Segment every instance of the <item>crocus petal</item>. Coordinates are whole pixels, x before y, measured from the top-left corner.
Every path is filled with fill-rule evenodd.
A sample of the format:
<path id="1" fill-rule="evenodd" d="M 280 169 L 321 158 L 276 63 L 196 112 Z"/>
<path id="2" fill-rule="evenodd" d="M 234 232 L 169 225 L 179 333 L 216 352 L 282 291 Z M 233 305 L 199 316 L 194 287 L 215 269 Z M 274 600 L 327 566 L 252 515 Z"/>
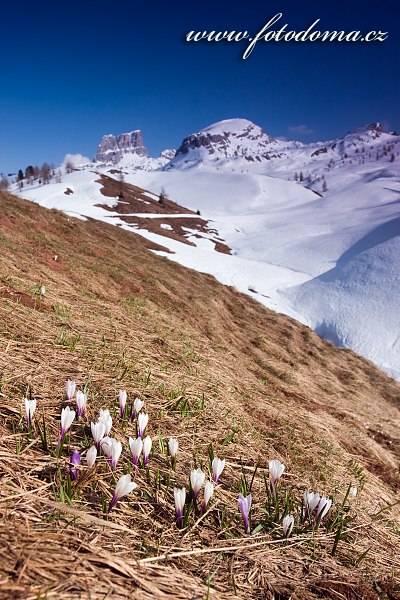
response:
<path id="1" fill-rule="evenodd" d="M 148 414 L 144 413 L 140 413 L 138 417 L 138 435 L 139 437 L 143 437 L 146 428 L 148 423 Z"/>
<path id="2" fill-rule="evenodd" d="M 152 446 L 152 440 L 150 436 L 146 436 L 143 441 L 143 463 L 145 468 L 147 464 Z"/>
<path id="3" fill-rule="evenodd" d="M 197 498 L 198 495 L 200 490 L 204 483 L 205 479 L 205 475 L 203 471 L 199 468 L 191 471 L 190 478 L 190 482 L 192 491 L 195 498 Z"/>
<path id="4" fill-rule="evenodd" d="M 222 473 L 224 469 L 225 465 L 225 460 L 222 460 L 216 457 L 215 457 L 212 462 L 212 478 L 215 484 L 217 484 L 220 476 Z"/>
<path id="5" fill-rule="evenodd" d="M 131 481 L 131 477 L 130 473 L 125 475 L 121 476 L 117 483 L 113 497 L 109 505 L 108 512 L 114 507 L 118 500 L 119 500 L 124 496 L 131 492 L 137 487 L 136 483 Z"/>
<path id="6" fill-rule="evenodd" d="M 132 460 L 135 466 L 138 464 L 139 458 L 142 452 L 143 444 L 143 440 L 139 437 L 136 439 L 131 438 L 133 437 L 129 437 L 129 444 L 132 457 Z"/>
<path id="7" fill-rule="evenodd" d="M 186 497 L 186 492 L 185 487 L 181 489 L 174 487 L 174 494 L 175 510 L 177 521 L 178 527 L 182 527 L 183 521 L 183 515 Z"/>
<path id="8" fill-rule="evenodd" d="M 92 467 L 94 465 L 97 455 L 97 450 L 96 446 L 92 445 L 88 450 L 86 454 L 86 460 L 88 467 Z"/>
<path id="9" fill-rule="evenodd" d="M 73 397 L 75 393 L 76 385 L 75 381 L 68 379 L 66 383 L 66 396 L 67 400 L 71 400 Z"/>
<path id="10" fill-rule="evenodd" d="M 77 407 L 77 417 L 81 416 L 84 412 L 86 408 L 87 402 L 87 395 L 82 392 L 79 389 L 76 393 L 76 397 L 75 400 Z"/>
<path id="11" fill-rule="evenodd" d="M 282 523 L 283 534 L 285 537 L 289 537 L 294 525 L 294 517 L 291 515 L 287 515 L 283 518 Z"/>
<path id="12" fill-rule="evenodd" d="M 278 460 L 274 459 L 276 460 L 270 460 L 269 463 L 269 473 L 270 479 L 272 484 L 275 485 L 282 475 L 285 469 L 285 465 Z"/>

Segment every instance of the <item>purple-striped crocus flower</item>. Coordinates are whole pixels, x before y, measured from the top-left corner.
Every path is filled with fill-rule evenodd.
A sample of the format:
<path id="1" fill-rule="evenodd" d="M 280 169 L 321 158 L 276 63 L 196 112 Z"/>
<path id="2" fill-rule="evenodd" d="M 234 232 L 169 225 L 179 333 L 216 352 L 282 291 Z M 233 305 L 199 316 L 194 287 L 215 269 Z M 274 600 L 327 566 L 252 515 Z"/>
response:
<path id="1" fill-rule="evenodd" d="M 77 417 L 79 418 L 84 412 L 86 408 L 87 402 L 87 395 L 79 390 L 76 392 L 76 396 L 75 400 L 77 408 Z"/>
<path id="2" fill-rule="evenodd" d="M 186 489 L 184 488 L 181 489 L 174 487 L 174 493 L 175 511 L 177 524 L 179 528 L 182 528 L 183 522 L 183 516 L 186 497 Z"/>
<path id="3" fill-rule="evenodd" d="M 152 446 L 152 441 L 151 437 L 147 435 L 144 439 L 143 442 L 143 464 L 144 468 L 146 467 L 148 462 Z"/>
<path id="4" fill-rule="evenodd" d="M 37 402 L 35 399 L 31 400 L 24 398 L 25 417 L 28 428 L 32 425 L 32 421 L 33 415 L 36 409 Z"/>
<path id="5" fill-rule="evenodd" d="M 131 477 L 130 473 L 125 475 L 121 476 L 117 483 L 114 494 L 108 508 L 109 513 L 112 509 L 121 498 L 131 492 L 137 487 L 136 483 L 131 481 Z"/>
<path id="6" fill-rule="evenodd" d="M 124 417 L 127 399 L 127 394 L 126 390 L 120 390 L 119 393 L 119 400 L 120 418 L 122 419 Z"/>
<path id="7" fill-rule="evenodd" d="M 121 455 L 122 451 L 122 446 L 121 442 L 117 441 L 118 440 L 112 438 L 111 447 L 111 453 L 109 459 L 112 470 L 116 470 L 118 461 Z"/>
<path id="8" fill-rule="evenodd" d="M 139 437 L 136 439 L 131 438 L 133 437 L 129 437 L 129 444 L 133 463 L 135 467 L 137 466 L 141 453 L 142 453 L 143 443 L 142 439 Z"/>
<path id="9" fill-rule="evenodd" d="M 91 431 L 95 446 L 98 450 L 100 447 L 100 443 L 104 437 L 105 435 L 105 427 L 104 423 L 99 421 L 95 423 L 91 422 Z"/>
<path id="10" fill-rule="evenodd" d="M 218 484 L 219 477 L 220 477 L 224 469 L 225 465 L 225 458 L 224 460 L 218 459 L 220 458 L 215 457 L 212 462 L 212 479 L 215 484 Z"/>
<path id="11" fill-rule="evenodd" d="M 140 413 L 138 417 L 138 437 L 143 438 L 144 433 L 148 423 L 148 414 L 144 413 Z"/>
<path id="12" fill-rule="evenodd" d="M 66 383 L 66 398 L 68 401 L 72 399 L 73 398 L 75 393 L 76 385 L 75 381 L 68 379 Z"/>
<path id="13" fill-rule="evenodd" d="M 197 499 L 198 493 L 199 495 L 200 490 L 204 483 L 205 479 L 205 475 L 203 471 L 199 468 L 196 469 L 191 471 L 190 478 L 190 482 L 192 494 L 194 499 Z"/>
<path id="14" fill-rule="evenodd" d="M 70 476 L 72 480 L 76 480 L 77 478 L 78 471 L 77 470 L 77 466 L 80 466 L 81 462 L 81 460 L 80 453 L 77 451 L 73 451 L 73 452 L 70 459 Z"/>
<path id="15" fill-rule="evenodd" d="M 241 494 L 239 494 L 238 501 L 238 506 L 241 513 L 245 528 L 246 533 L 249 533 L 250 528 L 249 527 L 249 516 L 251 508 L 252 502 L 252 497 L 250 493 L 246 498 Z"/>
<path id="16" fill-rule="evenodd" d="M 139 414 L 144 405 L 144 401 L 137 397 L 134 401 L 133 409 L 131 415 L 131 421 L 133 422 L 138 414 Z"/>
<path id="17" fill-rule="evenodd" d="M 168 441 L 168 447 L 170 455 L 171 462 L 171 466 L 174 470 L 176 466 L 176 457 L 178 450 L 179 444 L 178 440 L 174 438 L 170 438 Z"/>
<path id="18" fill-rule="evenodd" d="M 68 405 L 67 407 L 63 408 L 61 412 L 61 427 L 58 444 L 58 448 L 60 448 L 63 441 L 65 435 L 70 428 L 74 420 L 76 415 L 75 411 L 71 409 Z"/>

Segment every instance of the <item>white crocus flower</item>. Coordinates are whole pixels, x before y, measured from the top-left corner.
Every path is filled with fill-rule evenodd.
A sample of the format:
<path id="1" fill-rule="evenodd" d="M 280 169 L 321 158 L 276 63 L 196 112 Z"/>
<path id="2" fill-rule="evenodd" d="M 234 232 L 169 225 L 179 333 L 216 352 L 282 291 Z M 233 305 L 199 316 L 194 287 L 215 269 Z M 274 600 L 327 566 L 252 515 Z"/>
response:
<path id="1" fill-rule="evenodd" d="M 212 478 L 214 483 L 217 484 L 220 476 L 222 473 L 224 469 L 225 465 L 225 458 L 224 460 L 218 459 L 220 458 L 215 457 L 212 462 Z"/>
<path id="2" fill-rule="evenodd" d="M 331 507 L 332 505 L 332 500 L 328 499 L 324 496 L 322 496 L 318 505 L 316 518 L 318 522 L 321 522 L 323 518 L 324 518 Z"/>
<path id="3" fill-rule="evenodd" d="M 75 401 L 77 406 L 77 416 L 80 417 L 84 412 L 86 408 L 87 402 L 87 395 L 82 392 L 79 389 L 76 393 L 76 397 Z"/>
<path id="4" fill-rule="evenodd" d="M 285 465 L 278 460 L 270 460 L 269 463 L 269 474 L 271 485 L 271 489 L 274 489 L 276 484 L 282 475 L 285 469 Z"/>
<path id="5" fill-rule="evenodd" d="M 122 443 L 114 439 L 112 439 L 111 452 L 110 459 L 111 466 L 113 470 L 116 470 L 118 461 L 121 455 L 122 451 Z"/>
<path id="6" fill-rule="evenodd" d="M 131 438 L 133 437 L 129 437 L 129 444 L 132 457 L 133 465 L 137 466 L 141 452 L 142 454 L 143 443 L 142 439 L 139 437 L 136 439 Z"/>
<path id="7" fill-rule="evenodd" d="M 173 469 L 175 469 L 176 463 L 176 457 L 178 450 L 179 444 L 178 440 L 174 438 L 170 438 L 168 441 L 168 447 L 171 459 L 171 465 Z"/>
<path id="8" fill-rule="evenodd" d="M 97 454 L 97 449 L 93 444 L 87 451 L 86 456 L 86 460 L 88 467 L 92 467 L 94 464 L 96 460 Z"/>
<path id="9" fill-rule="evenodd" d="M 75 381 L 68 379 L 66 383 L 66 396 L 67 400 L 71 400 L 73 397 L 75 393 L 76 385 Z"/>
<path id="10" fill-rule="evenodd" d="M 351 488 L 350 486 L 349 495 L 350 497 L 355 498 L 357 496 L 358 490 L 356 486 L 352 486 Z"/>
<path id="11" fill-rule="evenodd" d="M 127 392 L 124 390 L 120 390 L 119 393 L 119 402 L 120 414 L 120 418 L 123 418 L 125 411 L 127 399 Z"/>
<path id="12" fill-rule="evenodd" d="M 200 490 L 204 483 L 205 479 L 205 475 L 203 471 L 199 468 L 191 471 L 190 478 L 190 483 L 194 498 L 197 498 L 198 495 Z"/>
<path id="13" fill-rule="evenodd" d="M 144 439 L 143 442 L 143 466 L 146 467 L 148 462 L 152 446 L 152 441 L 151 437 L 147 435 Z"/>
<path id="14" fill-rule="evenodd" d="M 144 413 L 140 413 L 138 417 L 138 436 L 142 438 L 143 438 L 144 433 L 148 423 L 148 414 Z"/>
<path id="15" fill-rule="evenodd" d="M 304 502 L 306 509 L 306 513 L 308 517 L 310 517 L 318 505 L 320 501 L 320 495 L 317 493 L 310 492 L 306 491 L 304 494 Z"/>
<path id="16" fill-rule="evenodd" d="M 131 492 L 137 487 L 136 483 L 131 481 L 131 475 L 129 474 L 121 476 L 117 483 L 113 497 L 110 503 L 108 508 L 108 512 L 110 512 L 117 502 L 119 500 L 124 496 Z"/>
<path id="17" fill-rule="evenodd" d="M 74 410 L 71 410 L 69 406 L 66 407 L 61 410 L 61 429 L 59 438 L 58 443 L 58 449 L 60 450 L 64 437 L 67 432 L 70 428 L 75 418 L 76 414 Z"/>
<path id="18" fill-rule="evenodd" d="M 205 485 L 204 494 L 204 498 L 202 508 L 203 515 L 206 511 L 207 506 L 209 502 L 209 501 L 213 495 L 215 490 L 213 483 L 211 481 L 207 481 Z"/>
<path id="19" fill-rule="evenodd" d="M 38 402 L 34 399 L 32 400 L 28 400 L 27 398 L 24 398 L 24 405 L 25 409 L 26 421 L 28 426 L 32 424 L 32 421 L 33 415 L 36 409 L 37 403 Z"/>
<path id="20" fill-rule="evenodd" d="M 104 436 L 101 440 L 100 443 L 100 447 L 103 453 L 107 458 L 111 458 L 111 453 L 113 441 L 113 438 L 112 438 L 108 436 Z"/>
<path id="21" fill-rule="evenodd" d="M 134 401 L 133 408 L 131 415 L 131 421 L 133 422 L 136 417 L 140 412 L 144 405 L 144 401 L 137 397 Z"/>
<path id="22" fill-rule="evenodd" d="M 282 523 L 283 534 L 285 537 L 289 537 L 293 528 L 294 524 L 294 517 L 291 515 L 287 515 L 283 518 Z"/>
<path id="23" fill-rule="evenodd" d="M 91 422 L 91 431 L 93 439 L 95 443 L 96 448 L 99 449 L 100 443 L 103 438 L 104 438 L 105 434 L 105 426 L 103 422 L 99 421 L 96 423 Z"/>
<path id="24" fill-rule="evenodd" d="M 186 497 L 186 492 L 185 487 L 181 489 L 174 487 L 174 494 L 175 510 L 178 527 L 182 528 L 183 520 L 183 515 Z"/>
<path id="25" fill-rule="evenodd" d="M 99 422 L 103 423 L 104 425 L 105 430 L 104 435 L 108 436 L 112 427 L 112 418 L 108 409 L 100 410 L 99 418 Z"/>

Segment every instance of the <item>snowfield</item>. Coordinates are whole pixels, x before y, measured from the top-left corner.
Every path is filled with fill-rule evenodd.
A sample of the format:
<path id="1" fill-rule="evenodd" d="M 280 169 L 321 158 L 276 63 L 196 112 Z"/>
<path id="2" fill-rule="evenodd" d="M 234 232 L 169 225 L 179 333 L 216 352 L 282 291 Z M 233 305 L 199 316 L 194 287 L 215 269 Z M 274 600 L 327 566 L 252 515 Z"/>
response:
<path id="1" fill-rule="evenodd" d="M 232 256 L 215 251 L 215 236 L 205 235 L 200 239 L 187 230 L 188 238 L 194 246 L 127 224 L 118 213 L 94 206 L 101 203 L 115 209 L 119 200 L 102 196 L 95 169 L 108 173 L 108 168 L 90 165 L 63 177 L 62 183 L 26 186 L 19 194 L 49 208 L 57 208 L 75 216 L 91 217 L 115 224 L 151 239 L 174 253 L 165 256 L 188 267 L 214 275 L 218 280 L 252 296 L 273 310 L 287 314 L 309 326 L 322 336 L 339 346 L 350 347 L 371 360 L 390 375 L 400 379 L 400 157 L 396 154 L 400 149 L 400 137 L 376 130 L 361 130 L 338 141 L 307 146 L 294 142 L 288 142 L 281 158 L 252 162 L 242 157 L 222 159 L 221 152 L 226 152 L 226 139 L 217 162 L 203 147 L 189 156 L 184 168 L 179 168 L 183 158 L 174 159 L 163 170 L 147 171 L 132 169 L 127 172 L 124 160 L 125 180 L 158 195 L 163 188 L 175 202 L 200 213 L 233 251 Z M 236 141 L 241 129 L 250 122 L 230 124 Z M 168 230 L 168 215 L 146 214 L 146 218 L 163 218 L 163 230 Z M 204 131 L 223 134 L 225 125 L 218 124 Z M 303 179 L 301 183 L 294 178 L 300 171 Z M 66 188 L 70 188 L 73 194 L 65 195 Z"/>

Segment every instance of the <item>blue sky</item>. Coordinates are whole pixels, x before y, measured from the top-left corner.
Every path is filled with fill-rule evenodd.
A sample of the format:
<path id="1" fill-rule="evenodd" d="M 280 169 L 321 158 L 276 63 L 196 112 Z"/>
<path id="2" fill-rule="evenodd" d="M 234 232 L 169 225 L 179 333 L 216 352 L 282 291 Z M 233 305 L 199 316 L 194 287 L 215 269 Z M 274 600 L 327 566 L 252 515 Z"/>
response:
<path id="1" fill-rule="evenodd" d="M 270 134 L 305 141 L 334 138 L 360 125 L 380 119 L 391 129 L 400 129 L 399 57 L 400 43 L 398 19 L 388 3 L 364 2 L 357 9 L 352 2 L 317 3 L 307 0 L 301 3 L 287 0 L 264 2 L 189 2 L 159 3 L 123 1 L 116 3 L 101 1 L 83 3 L 70 0 L 62 3 L 42 2 L 35 6 L 16 1 L 1 7 L 0 61 L 2 78 L 0 101 L 0 172 L 8 172 L 45 161 L 59 164 L 65 153 L 81 153 L 92 157 L 102 134 L 142 129 L 145 143 L 153 156 L 165 148 L 178 146 L 183 137 L 221 119 L 236 117 L 248 118 L 259 124 Z M 300 31 L 320 17 L 320 30 L 380 30 L 389 32 L 388 40 L 380 44 L 259 42 L 247 60 L 241 59 L 247 43 L 186 43 L 185 34 L 192 30 L 247 30 L 253 37 L 278 11 L 283 13 L 281 24 L 288 23 L 288 30 Z"/>

